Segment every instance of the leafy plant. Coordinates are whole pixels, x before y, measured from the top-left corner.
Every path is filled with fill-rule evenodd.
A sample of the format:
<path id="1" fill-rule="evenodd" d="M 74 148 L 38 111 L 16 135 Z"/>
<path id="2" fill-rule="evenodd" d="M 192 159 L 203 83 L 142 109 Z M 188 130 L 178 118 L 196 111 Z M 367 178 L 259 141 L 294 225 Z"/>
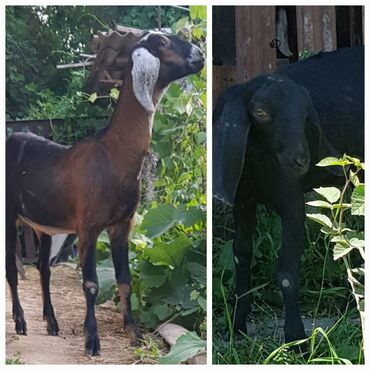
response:
<path id="1" fill-rule="evenodd" d="M 358 159 L 345 155 L 341 159 L 331 157 L 323 159 L 316 165 L 321 167 L 334 166 L 342 166 L 345 179 L 345 183 L 342 190 L 332 187 L 313 189 L 326 200 L 311 201 L 306 204 L 323 209 L 329 210 L 329 217 L 323 213 L 307 214 L 307 217 L 318 223 L 322 226 L 321 230 L 326 236 L 326 240 L 334 244 L 333 251 L 333 256 L 334 260 L 342 260 L 345 266 L 349 283 L 356 302 L 357 308 L 360 315 L 363 334 L 364 336 L 364 284 L 362 280 L 365 274 L 363 262 L 360 267 L 358 266 L 354 267 L 351 261 L 355 253 L 359 253 L 364 263 L 365 259 L 364 246 L 365 248 L 364 233 L 362 230 L 355 230 L 347 226 L 344 222 L 344 212 L 350 210 L 352 216 L 364 216 L 365 210 L 364 197 L 365 185 L 360 182 L 359 175 L 360 171 L 364 170 L 364 165 Z M 351 184 L 355 187 L 351 195 L 351 203 L 345 203 L 344 200 L 346 192 Z M 349 169 L 347 174 L 348 166 L 352 166 L 355 170 Z"/>
<path id="2" fill-rule="evenodd" d="M 251 324 L 253 332 L 239 340 L 233 336 L 232 329 L 235 295 L 234 279 L 235 270 L 232 247 L 234 228 L 231 208 L 214 200 L 213 210 L 213 362 L 219 364 L 241 363 L 258 364 L 267 362 L 276 364 L 337 363 L 350 362 L 354 364 L 363 363 L 362 335 L 355 310 L 348 308 L 348 287 L 343 278 L 347 275 L 346 266 L 331 258 L 333 245 L 320 230 L 324 228 L 321 224 L 307 220 L 306 225 L 307 240 L 305 253 L 302 259 L 300 290 L 300 301 L 302 314 L 307 317 L 312 317 L 316 326 L 312 333 L 315 338 L 315 342 L 310 336 L 308 344 L 315 343 L 310 352 L 309 357 L 300 357 L 288 349 L 291 345 L 282 344 L 282 338 L 272 332 L 267 334 L 267 328 L 280 326 L 278 320 L 283 302 L 275 280 L 276 263 L 281 236 L 281 227 L 279 217 L 264 205 L 257 208 L 257 226 L 253 235 L 254 253 L 251 265 L 251 273 L 253 292 L 253 310 L 251 316 Z M 361 216 L 352 215 L 349 209 L 343 211 L 343 228 L 355 230 L 362 236 L 363 220 Z M 325 340 L 320 331 L 324 329 L 321 322 L 334 317 L 339 317 L 334 323 L 330 323 L 325 331 L 329 340 Z M 347 256 L 352 264 L 360 253 L 354 248 Z M 330 190 L 327 194 L 331 201 L 341 190 Z M 314 194 L 307 194 L 307 202 L 319 202 Z M 356 204 L 355 209 L 362 209 L 363 204 L 359 197 L 355 196 Z M 331 210 L 322 208 L 322 214 L 331 220 Z M 343 201 L 344 207 L 351 202 L 348 194 Z M 363 187 L 359 182 L 359 189 L 356 194 L 362 193 Z M 325 198 L 319 201 L 331 203 Z M 333 211 L 337 209 L 334 200 Z"/>
<path id="3" fill-rule="evenodd" d="M 205 352 L 206 346 L 206 341 L 202 340 L 195 332 L 187 332 L 179 337 L 176 342 L 172 347 L 170 351 L 167 355 L 161 357 L 159 363 L 162 364 L 179 364 L 184 362 L 187 360 L 192 358 L 196 355 L 201 352 Z"/>

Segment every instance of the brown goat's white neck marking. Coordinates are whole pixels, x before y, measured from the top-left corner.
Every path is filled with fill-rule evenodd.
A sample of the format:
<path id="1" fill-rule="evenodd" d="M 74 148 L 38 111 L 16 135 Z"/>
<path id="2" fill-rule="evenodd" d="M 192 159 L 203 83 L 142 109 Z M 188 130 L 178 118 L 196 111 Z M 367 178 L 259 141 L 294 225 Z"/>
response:
<path id="1" fill-rule="evenodd" d="M 29 218 L 18 215 L 18 218 L 25 224 L 29 226 L 35 230 L 35 231 L 39 231 L 43 233 L 51 236 L 59 234 L 73 234 L 77 232 L 74 230 L 65 229 L 51 226 L 43 225 L 38 224 L 30 220 Z"/>

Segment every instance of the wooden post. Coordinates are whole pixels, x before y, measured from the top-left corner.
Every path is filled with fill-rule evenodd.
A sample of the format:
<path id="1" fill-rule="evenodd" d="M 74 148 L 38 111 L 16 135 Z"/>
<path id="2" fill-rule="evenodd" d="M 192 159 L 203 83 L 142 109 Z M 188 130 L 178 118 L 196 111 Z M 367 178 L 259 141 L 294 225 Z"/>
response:
<path id="1" fill-rule="evenodd" d="M 298 51 L 308 50 L 309 51 L 328 51 L 335 50 L 337 46 L 336 29 L 336 25 L 335 6 L 297 6 L 296 10 L 297 24 L 297 33 Z"/>
<path id="2" fill-rule="evenodd" d="M 274 71 L 276 67 L 276 49 L 270 47 L 270 42 L 276 38 L 276 31 L 275 6 L 235 6 L 236 52 L 236 78 L 238 83 L 244 82 L 262 73 L 270 73 Z"/>
<path id="3" fill-rule="evenodd" d="M 363 7 L 359 6 L 349 6 L 349 14 L 350 36 L 350 46 L 359 45 L 363 43 Z"/>

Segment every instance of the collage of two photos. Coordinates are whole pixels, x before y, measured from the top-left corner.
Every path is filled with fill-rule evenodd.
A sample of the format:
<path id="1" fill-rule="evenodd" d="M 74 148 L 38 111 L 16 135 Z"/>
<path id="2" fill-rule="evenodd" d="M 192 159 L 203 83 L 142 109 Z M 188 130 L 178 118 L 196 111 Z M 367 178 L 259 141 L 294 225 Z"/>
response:
<path id="1" fill-rule="evenodd" d="M 4 6 L 6 33 L 6 163 L 5 350 L 5 364 L 108 364 L 200 364 L 364 364 L 364 343 L 364 6 L 217 6 L 210 3 L 205 5 L 77 6 L 62 5 Z"/>

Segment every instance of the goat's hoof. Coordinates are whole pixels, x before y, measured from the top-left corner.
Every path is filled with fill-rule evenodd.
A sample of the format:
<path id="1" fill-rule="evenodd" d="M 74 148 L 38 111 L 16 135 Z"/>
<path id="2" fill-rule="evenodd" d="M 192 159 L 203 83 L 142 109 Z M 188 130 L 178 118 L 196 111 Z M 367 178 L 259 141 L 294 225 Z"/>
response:
<path id="1" fill-rule="evenodd" d="M 130 338 L 130 345 L 133 347 L 137 347 L 141 344 L 140 341 L 143 340 L 143 336 L 140 331 L 135 327 L 137 326 L 131 326 L 126 328 Z"/>
<path id="2" fill-rule="evenodd" d="M 56 320 L 54 321 L 49 321 L 48 319 L 47 326 L 47 331 L 48 335 L 55 336 L 57 336 L 59 333 L 59 328 L 58 324 Z"/>
<path id="3" fill-rule="evenodd" d="M 15 323 L 15 329 L 17 334 L 20 335 L 27 335 L 27 327 L 25 319 L 21 316 L 18 316 L 18 317 L 14 319 Z"/>
<path id="4" fill-rule="evenodd" d="M 86 339 L 85 346 L 85 354 L 89 356 L 100 356 L 100 340 L 98 336 L 99 335 L 91 335 Z"/>

